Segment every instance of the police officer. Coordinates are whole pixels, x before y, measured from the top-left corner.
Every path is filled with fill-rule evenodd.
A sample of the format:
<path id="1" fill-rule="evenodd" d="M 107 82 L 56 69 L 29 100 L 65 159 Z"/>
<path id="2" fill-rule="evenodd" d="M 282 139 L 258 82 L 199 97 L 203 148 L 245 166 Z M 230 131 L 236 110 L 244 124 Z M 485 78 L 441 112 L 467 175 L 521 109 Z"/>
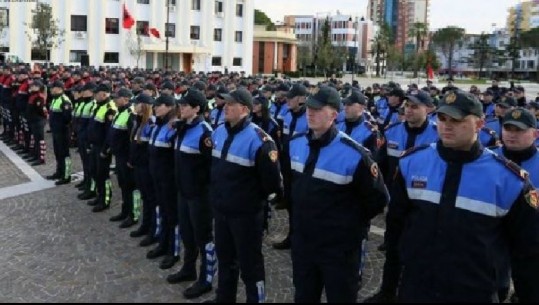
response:
<path id="1" fill-rule="evenodd" d="M 175 87 L 173 83 L 169 81 L 165 81 L 161 86 L 161 95 L 169 95 L 174 96 L 174 91 Z"/>
<path id="2" fill-rule="evenodd" d="M 282 134 L 280 130 L 280 127 L 275 119 L 272 118 L 269 109 L 269 100 L 263 95 L 258 95 L 253 98 L 253 110 L 251 119 L 253 123 L 257 125 L 268 134 L 269 134 L 274 141 L 279 150 L 281 146 L 281 138 Z"/>
<path id="3" fill-rule="evenodd" d="M 510 259 L 513 272 L 515 291 L 521 302 L 539 302 L 539 292 L 532 283 L 537 282 L 539 275 L 539 215 L 537 211 L 539 196 L 520 167 L 487 149 L 483 149 L 477 140 L 477 131 L 483 124 L 482 104 L 471 94 L 458 90 L 445 95 L 438 110 L 438 129 L 441 141 L 410 150 L 401 157 L 389 207 L 387 231 L 388 241 L 387 257 L 390 253 L 399 257 L 405 268 L 396 272 L 395 279 L 401 278 L 399 285 L 386 292 L 386 299 L 395 297 L 398 287 L 398 301 L 406 302 L 497 302 L 499 283 L 497 271 L 506 259 Z"/>
<path id="4" fill-rule="evenodd" d="M 122 88 L 117 91 L 114 97 L 115 105 L 117 109 L 117 113 L 112 121 L 111 126 L 108 130 L 107 139 L 102 150 L 102 155 L 113 155 L 115 159 L 117 176 L 122 196 L 122 201 L 121 212 L 117 215 L 112 217 L 109 221 L 124 221 L 120 224 L 120 228 L 129 228 L 137 223 L 139 215 L 134 213 L 134 198 L 133 193 L 135 190 L 135 182 L 133 176 L 133 168 L 129 164 L 129 152 L 131 132 L 134 124 L 133 121 L 135 117 L 132 113 L 132 108 L 130 104 L 130 100 L 133 96 L 132 92 L 128 89 Z"/>
<path id="5" fill-rule="evenodd" d="M 218 261 L 218 285 L 216 302 L 235 302 L 236 298 L 238 277 L 240 273 L 246 289 L 247 303 L 264 302 L 265 277 L 262 244 L 264 217 L 263 208 L 264 202 L 270 194 L 281 193 L 281 180 L 277 148 L 271 138 L 261 129 L 251 122 L 248 118 L 253 106 L 251 93 L 243 89 L 239 89 L 223 96 L 226 101 L 225 110 L 226 123 L 217 128 L 212 137 L 214 144 L 211 173 L 210 200 L 213 206 L 215 222 L 215 242 Z"/>
<path id="6" fill-rule="evenodd" d="M 387 101 L 388 107 L 382 110 L 379 109 L 379 117 L 377 118 L 377 122 L 380 130 L 384 130 L 388 126 L 395 123 L 399 122 L 398 115 L 398 108 L 400 108 L 405 98 L 405 93 L 402 89 L 398 88 L 394 88 L 388 93 L 387 97 Z"/>
<path id="7" fill-rule="evenodd" d="M 112 184 L 110 180 L 110 174 L 111 154 L 103 154 L 103 147 L 104 149 L 107 134 L 117 110 L 116 106 L 110 97 L 111 89 L 109 85 L 105 84 L 99 84 L 95 90 L 95 96 L 96 102 L 92 119 L 88 122 L 87 133 L 89 145 L 91 152 L 90 164 L 96 185 L 97 199 L 88 203 L 88 204 L 93 207 L 92 212 L 101 212 L 109 208 L 112 198 Z"/>
<path id="8" fill-rule="evenodd" d="M 307 90 L 302 84 L 294 84 L 290 90 L 286 95 L 287 103 L 287 110 L 282 116 L 283 127 L 282 128 L 282 139 L 281 170 L 283 175 L 284 189 L 284 200 L 281 204 L 277 204 L 276 209 L 286 208 L 289 215 L 289 231 L 285 239 L 272 245 L 274 249 L 282 250 L 291 248 L 291 242 L 290 238 L 293 232 L 293 224 L 291 193 L 291 179 L 292 175 L 289 156 L 289 141 L 295 134 L 307 132 L 308 128 L 305 103 L 307 96 Z"/>
<path id="9" fill-rule="evenodd" d="M 2 135 L 2 140 L 8 145 L 13 144 L 14 135 L 14 131 L 11 124 L 12 120 L 11 101 L 12 88 L 11 87 L 14 80 L 14 75 L 12 75 L 11 70 L 8 66 L 4 70 L 3 79 L 1 84 L 2 88 L 0 97 L 2 105 L 4 112 L 4 118 L 3 122 L 4 128 L 4 132 Z"/>
<path id="10" fill-rule="evenodd" d="M 29 155 L 28 162 L 30 162 L 32 166 L 37 166 L 45 164 L 46 144 L 44 137 L 44 129 L 46 124 L 48 113 L 46 106 L 45 85 L 40 81 L 37 80 L 32 82 L 29 89 L 30 95 L 25 116 L 27 119 L 34 141 L 33 151 Z"/>
<path id="11" fill-rule="evenodd" d="M 377 165 L 367 150 L 335 127 L 334 123 L 340 104 L 340 98 L 336 90 L 323 85 L 320 91 L 307 101 L 308 133 L 298 135 L 290 141 L 290 158 L 293 172 L 292 191 L 294 230 L 292 241 L 293 278 L 295 290 L 295 303 L 319 303 L 324 288 L 328 302 L 356 302 L 358 290 L 359 248 L 363 224 L 382 211 L 388 200 L 388 195 Z"/>
<path id="12" fill-rule="evenodd" d="M 207 251 L 213 250 L 214 246 L 212 239 L 212 215 L 208 195 L 213 143 L 211 137 L 212 130 L 210 125 L 205 121 L 202 115 L 207 104 L 205 93 L 195 89 L 190 89 L 185 93 L 180 101 L 181 120 L 176 123 L 177 135 L 175 146 L 175 168 L 176 184 L 178 191 L 178 216 L 183 243 L 185 248 L 184 257 L 184 264 L 179 272 L 168 277 L 167 282 L 174 283 L 197 280 L 196 260 L 200 253 L 201 262 L 197 281 L 183 292 L 184 296 L 188 299 L 196 298 L 210 291 L 212 287 L 213 268 L 215 267 L 215 261 Z"/>
<path id="13" fill-rule="evenodd" d="M 495 110 L 496 117 L 491 119 L 487 120 L 485 126 L 496 132 L 496 134 L 501 135 L 502 127 L 502 122 L 503 118 L 507 112 L 513 109 L 517 106 L 515 99 L 511 97 L 506 97 L 504 96 L 496 103 Z"/>
<path id="14" fill-rule="evenodd" d="M 218 87 L 217 92 L 215 98 L 215 105 L 213 109 L 211 110 L 210 115 L 210 125 L 211 125 L 213 129 L 215 129 L 219 126 L 224 123 L 225 120 L 224 109 L 225 102 L 223 98 L 222 99 L 222 94 L 228 94 L 228 90 L 223 86 L 219 86 L 221 87 Z"/>
<path id="15" fill-rule="evenodd" d="M 537 121 L 534 114 L 527 110 L 522 108 L 517 108 L 510 111 L 504 116 L 502 133 L 504 137 L 503 147 L 496 148 L 493 151 L 516 163 L 529 173 L 531 182 L 535 186 L 539 186 L 539 156 L 537 147 L 535 145 L 535 141 L 537 133 Z M 510 263 L 511 262 L 507 261 L 507 269 L 501 269 L 506 272 L 500 274 L 501 282 L 501 286 L 498 295 L 501 302 L 505 301 L 509 291 L 510 277 L 509 273 Z"/>
<path id="16" fill-rule="evenodd" d="M 352 90 L 351 95 L 346 98 L 343 102 L 344 104 L 345 120 L 339 124 L 336 128 L 345 133 L 358 143 L 362 144 L 366 148 L 370 150 L 374 159 L 376 159 L 381 145 L 383 144 L 381 135 L 376 126 L 371 123 L 366 117 L 371 117 L 366 115 L 365 107 L 367 106 L 367 98 L 357 90 Z"/>
<path id="17" fill-rule="evenodd" d="M 513 90 L 515 93 L 515 97 L 517 104 L 518 107 L 526 107 L 528 103 L 527 101 L 524 87 L 520 86 L 518 86 L 513 89 Z"/>
<path id="18" fill-rule="evenodd" d="M 60 179 L 56 183 L 56 185 L 61 185 L 71 183 L 71 168 L 72 164 L 69 151 L 70 141 L 70 127 L 72 116 L 72 105 L 70 100 L 64 93 L 64 86 L 63 82 L 58 80 L 52 83 L 51 88 L 51 97 L 52 101 L 50 107 L 49 123 L 53 137 L 53 145 L 56 162 L 56 172 L 52 175 L 47 177 L 47 179 L 54 180 Z"/>
<path id="19" fill-rule="evenodd" d="M 275 99 L 270 108 L 270 112 L 272 116 L 275 120 L 281 124 L 284 116 L 288 109 L 287 99 L 286 96 L 290 88 L 287 84 L 281 83 L 275 89 Z"/>
<path id="20" fill-rule="evenodd" d="M 495 105 L 493 101 L 494 97 L 494 92 L 490 90 L 486 90 L 483 94 L 482 105 L 483 103 L 483 111 L 485 114 L 485 119 L 488 120 L 492 119 L 496 116 L 495 111 Z"/>
<path id="21" fill-rule="evenodd" d="M 134 177 L 137 191 L 139 192 L 142 200 L 142 220 L 139 228 L 129 234 L 132 237 L 139 237 L 146 236 L 141 241 L 139 245 L 145 247 L 151 245 L 157 242 L 156 203 L 156 193 L 149 169 L 149 143 L 153 126 L 155 122 L 155 118 L 152 114 L 153 112 L 152 107 L 155 100 L 148 95 L 140 92 L 133 100 L 136 117 L 131 137 L 129 162 L 128 165 L 132 166 L 134 170 Z M 137 200 L 138 194 L 135 190 L 136 195 L 134 199 Z"/>
<path id="22" fill-rule="evenodd" d="M 88 138 L 88 127 L 93 116 L 96 103 L 94 96 L 94 92 L 97 87 L 94 83 L 89 82 L 84 85 L 81 90 L 81 104 L 79 108 L 80 114 L 80 118 L 78 119 L 77 130 L 78 138 L 77 136 L 79 152 L 82 164 L 83 172 L 83 180 L 79 186 L 79 190 L 84 192 L 80 194 L 76 197 L 81 200 L 89 200 L 96 197 L 96 190 L 94 170 L 96 168 L 91 166 L 90 145 Z"/>
<path id="23" fill-rule="evenodd" d="M 159 245 L 154 249 L 148 252 L 147 258 L 152 259 L 165 256 L 161 262 L 159 267 L 162 269 L 170 269 L 179 259 L 180 235 L 177 217 L 177 193 L 175 185 L 174 166 L 174 139 L 176 135 L 176 130 L 171 123 L 176 118 L 175 103 L 174 97 L 169 95 L 163 95 L 155 100 L 155 105 L 154 109 L 156 117 L 156 124 L 152 131 L 150 143 L 149 156 L 149 167 L 156 195 L 159 212 L 155 214 L 162 226 L 159 230 Z"/>

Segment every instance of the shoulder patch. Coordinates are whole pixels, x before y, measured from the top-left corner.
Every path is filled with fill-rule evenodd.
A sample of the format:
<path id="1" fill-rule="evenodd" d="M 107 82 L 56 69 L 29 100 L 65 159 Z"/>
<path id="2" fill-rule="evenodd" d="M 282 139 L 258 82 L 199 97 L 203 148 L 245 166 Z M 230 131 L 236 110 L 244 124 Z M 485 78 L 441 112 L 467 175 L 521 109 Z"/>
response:
<path id="1" fill-rule="evenodd" d="M 533 208 L 537 210 L 539 207 L 539 196 L 538 191 L 532 188 L 528 192 L 525 196 L 525 198 L 529 205 Z"/>
<path id="2" fill-rule="evenodd" d="M 389 125 L 385 127 L 385 131 L 386 130 L 390 129 L 398 125 L 402 124 L 402 122 L 394 122 L 396 123 L 389 124 Z"/>
<path id="3" fill-rule="evenodd" d="M 429 147 L 430 147 L 431 144 L 425 144 L 413 147 L 412 147 L 402 153 L 402 155 L 398 158 L 403 158 L 413 154 L 417 152 L 425 149 Z"/>
<path id="4" fill-rule="evenodd" d="M 522 180 L 528 180 L 529 176 L 529 173 L 518 165 L 512 161 L 498 154 L 492 152 L 492 156 L 496 159 L 495 160 L 502 164 L 514 174 L 520 178 Z"/>

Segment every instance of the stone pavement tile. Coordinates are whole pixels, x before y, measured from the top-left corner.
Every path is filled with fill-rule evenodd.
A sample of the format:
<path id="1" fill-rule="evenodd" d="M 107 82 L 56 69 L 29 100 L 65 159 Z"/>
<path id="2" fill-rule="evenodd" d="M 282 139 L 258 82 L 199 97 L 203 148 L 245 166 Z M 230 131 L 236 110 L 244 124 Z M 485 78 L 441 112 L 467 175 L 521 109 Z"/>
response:
<path id="1" fill-rule="evenodd" d="M 0 166 L 1 170 L 0 181 L 0 188 L 17 185 L 22 183 L 29 182 L 30 180 L 16 165 L 12 163 L 9 159 L 4 153 L 0 152 Z"/>

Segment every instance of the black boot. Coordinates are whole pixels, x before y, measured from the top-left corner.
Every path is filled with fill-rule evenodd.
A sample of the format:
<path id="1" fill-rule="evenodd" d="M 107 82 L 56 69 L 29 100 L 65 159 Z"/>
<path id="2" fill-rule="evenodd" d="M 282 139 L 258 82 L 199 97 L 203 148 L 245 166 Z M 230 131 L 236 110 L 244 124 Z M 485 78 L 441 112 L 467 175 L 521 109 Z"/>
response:
<path id="1" fill-rule="evenodd" d="M 139 245 L 142 247 L 147 247 L 156 243 L 157 241 L 158 240 L 151 235 L 147 235 L 143 240 L 142 239 Z"/>
<path id="2" fill-rule="evenodd" d="M 197 298 L 208 292 L 212 291 L 212 285 L 206 282 L 196 282 L 190 287 L 186 289 L 183 293 L 183 294 L 186 299 L 190 299 Z"/>
<path id="3" fill-rule="evenodd" d="M 119 214 L 110 218 L 109 221 L 113 222 L 117 222 L 125 220 L 127 217 L 127 215 L 122 213 Z"/>
<path id="4" fill-rule="evenodd" d="M 71 177 L 67 178 L 65 178 L 57 181 L 55 184 L 55 185 L 59 186 L 61 185 L 65 185 L 71 183 Z"/>
<path id="5" fill-rule="evenodd" d="M 179 257 L 175 256 L 167 255 L 160 264 L 159 267 L 160 269 L 165 270 L 172 268 L 175 264 L 175 263 L 179 261 Z"/>
<path id="6" fill-rule="evenodd" d="M 93 206 L 91 207 L 97 206 L 99 202 L 97 198 L 95 199 L 87 202 L 88 207 L 89 206 Z"/>
<path id="7" fill-rule="evenodd" d="M 106 205 L 102 203 L 101 203 L 97 205 L 92 209 L 92 212 L 97 213 L 104 211 L 108 209 L 109 209 L 110 206 Z"/>
<path id="8" fill-rule="evenodd" d="M 94 192 L 89 191 L 85 191 L 85 192 L 78 195 L 77 198 L 81 200 L 88 200 L 92 199 L 96 197 L 96 193 Z"/>
<path id="9" fill-rule="evenodd" d="M 153 259 L 166 255 L 166 249 L 160 245 L 158 247 L 148 252 L 146 257 L 149 259 Z"/>
<path id="10" fill-rule="evenodd" d="M 119 228 L 123 229 L 125 228 L 129 228 L 138 223 L 132 219 L 134 218 L 130 217 L 129 217 L 123 221 L 120 225 Z"/>
<path id="11" fill-rule="evenodd" d="M 196 270 L 193 269 L 189 271 L 184 268 L 183 267 L 180 271 L 174 274 L 169 275 L 166 279 L 168 283 L 173 284 L 189 281 L 195 281 L 197 278 Z"/>
<path id="12" fill-rule="evenodd" d="M 44 177 L 48 180 L 57 180 L 61 178 L 61 175 L 58 173 L 55 173 L 55 174 Z"/>
<path id="13" fill-rule="evenodd" d="M 148 228 L 141 226 L 136 230 L 130 233 L 130 237 L 136 238 L 141 237 L 149 233 L 149 232 Z"/>

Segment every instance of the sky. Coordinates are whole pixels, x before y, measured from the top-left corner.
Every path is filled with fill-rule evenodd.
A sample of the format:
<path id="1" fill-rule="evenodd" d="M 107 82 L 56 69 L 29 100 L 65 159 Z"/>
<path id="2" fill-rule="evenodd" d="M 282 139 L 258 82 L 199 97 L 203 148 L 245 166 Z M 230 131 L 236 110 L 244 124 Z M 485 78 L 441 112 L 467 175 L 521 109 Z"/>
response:
<path id="1" fill-rule="evenodd" d="M 433 30 L 451 25 L 456 25 L 465 28 L 466 33 L 478 34 L 482 32 L 491 32 L 495 23 L 497 28 L 501 27 L 505 27 L 508 13 L 508 8 L 519 3 L 519 0 L 431 0 L 430 11 L 430 29 Z M 342 14 L 351 15 L 366 16 L 367 0 L 254 0 L 255 8 L 264 12 L 274 21 L 283 21 L 283 15 L 317 15 L 315 13 L 330 12 L 334 15 L 338 9 Z"/>

